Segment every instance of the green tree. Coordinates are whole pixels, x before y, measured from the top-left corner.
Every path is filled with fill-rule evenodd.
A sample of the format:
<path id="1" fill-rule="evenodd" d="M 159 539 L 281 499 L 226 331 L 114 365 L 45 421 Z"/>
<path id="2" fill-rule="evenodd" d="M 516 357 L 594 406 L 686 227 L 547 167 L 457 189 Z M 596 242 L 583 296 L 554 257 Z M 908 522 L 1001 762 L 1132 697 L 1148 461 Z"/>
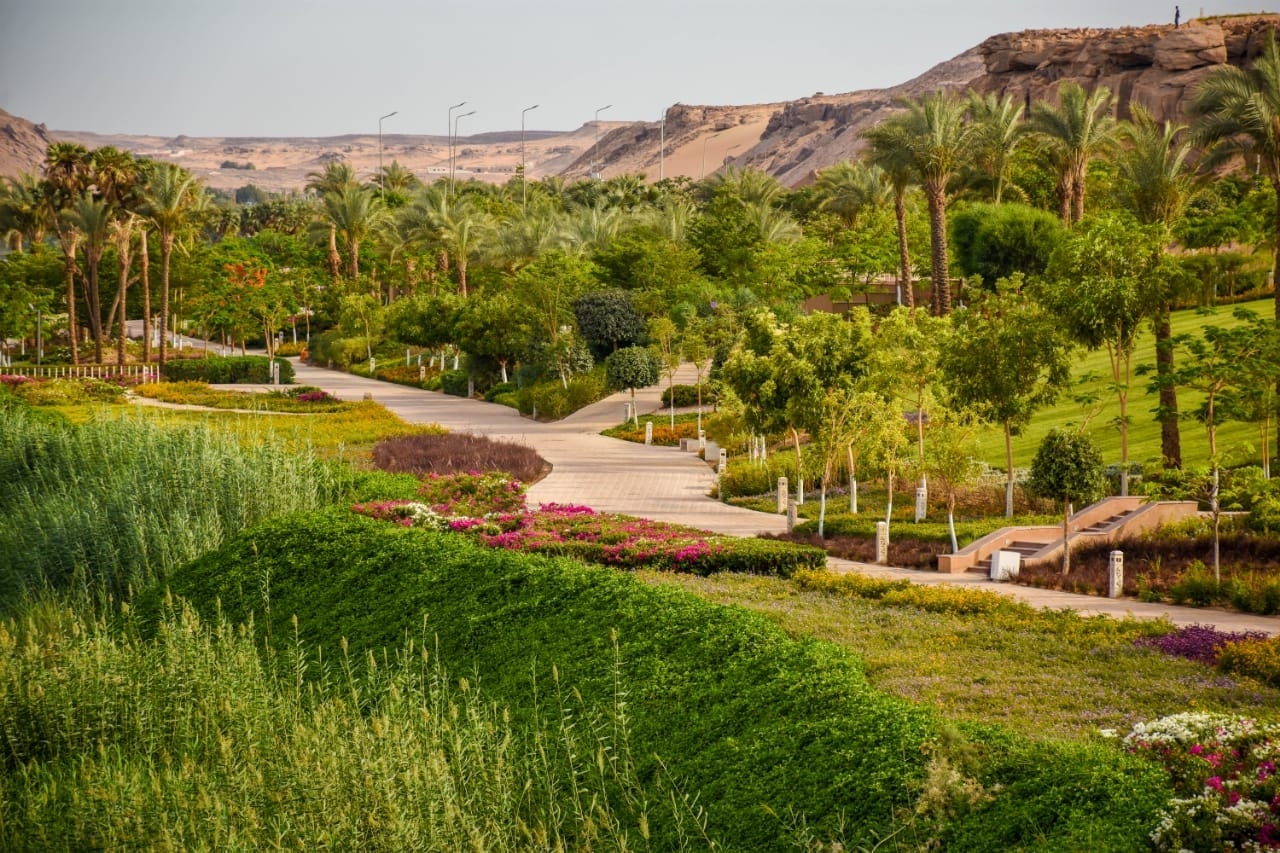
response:
<path id="1" fill-rule="evenodd" d="M 84 282 L 87 317 L 94 346 L 94 362 L 102 364 L 104 335 L 99 275 L 102 256 L 110 241 L 112 218 L 112 212 L 108 201 L 95 199 L 90 193 L 85 193 L 61 214 L 68 221 L 70 228 L 80 235 L 85 258 Z"/>
<path id="2" fill-rule="evenodd" d="M 889 190 L 884 181 L 883 171 L 877 166 L 855 161 L 844 160 L 820 171 L 815 186 L 815 194 L 819 201 L 818 208 L 836 215 L 845 228 L 852 229 L 856 227 L 860 216 L 865 212 L 873 210 L 888 200 Z"/>
<path id="3" fill-rule="evenodd" d="M 898 287 L 905 292 L 908 308 L 914 312 L 915 306 L 914 287 L 910 259 L 906 215 L 906 195 L 914 175 L 911 134 L 904 122 L 884 122 L 865 132 L 864 136 L 869 142 L 869 161 L 881 169 L 892 189 L 898 244 Z"/>
<path id="4" fill-rule="evenodd" d="M 645 333 L 645 322 L 636 309 L 630 293 L 619 289 L 586 292 L 573 301 L 572 309 L 581 335 L 596 351 L 596 356 L 603 356 L 621 347 L 638 345 L 644 343 Z"/>
<path id="5" fill-rule="evenodd" d="M 649 321 L 649 336 L 653 343 L 657 363 L 668 381 L 668 392 L 670 396 L 670 426 L 674 432 L 675 426 L 675 411 L 676 405 L 674 387 L 674 379 L 681 362 L 682 353 L 680 330 L 670 318 L 660 317 Z"/>
<path id="6" fill-rule="evenodd" d="M 1055 252 L 1044 290 L 1046 305 L 1060 320 L 1068 335 L 1090 350 L 1105 349 L 1111 369 L 1111 384 L 1120 406 L 1118 424 L 1121 440 L 1121 495 L 1128 495 L 1128 400 L 1132 382 L 1134 346 L 1143 321 L 1150 316 L 1157 301 L 1153 293 L 1160 257 L 1158 233 L 1121 216 L 1103 215 L 1087 219 Z"/>
<path id="7" fill-rule="evenodd" d="M 1042 101 L 1032 105 L 1030 126 L 1048 153 L 1058 174 L 1058 189 L 1061 219 L 1067 226 L 1083 219 L 1088 163 L 1113 145 L 1118 127 L 1110 114 L 1112 99 L 1110 90 L 1105 86 L 1099 86 L 1090 93 L 1074 82 L 1066 81 L 1058 87 L 1058 106 Z"/>
<path id="8" fill-rule="evenodd" d="M 1003 427 L 1006 455 L 1006 516 L 1013 517 L 1014 474 L 1012 436 L 1028 425 L 1035 411 L 1053 402 L 1070 381 L 1070 346 L 1055 317 L 1021 289 L 1019 279 L 997 281 L 993 291 L 975 293 L 972 303 L 953 316 L 953 332 L 943 349 L 940 360 L 948 390 L 955 404 L 972 409 L 985 421 Z"/>
<path id="9" fill-rule="evenodd" d="M 386 217 L 385 207 L 374 193 L 366 187 L 344 186 L 337 190 L 325 193 L 322 200 L 327 223 L 346 242 L 348 253 L 348 271 L 352 283 L 359 279 L 359 254 L 362 243 L 375 233 L 379 225 Z"/>
<path id="10" fill-rule="evenodd" d="M 78 250 L 82 235 L 69 217 L 63 216 L 87 190 L 90 183 L 88 149 L 76 143 L 61 142 L 51 144 L 46 151 L 42 195 L 48 207 L 48 216 L 56 231 L 63 254 L 68 316 L 68 333 L 73 364 L 79 364 L 77 305 L 75 290 L 75 280 L 78 273 Z"/>
<path id="11" fill-rule="evenodd" d="M 499 364 L 502 382 L 508 382 L 508 365 L 520 358 L 528 347 L 532 332 L 525 307 L 511 294 L 501 292 L 479 298 L 471 298 L 462 303 L 456 323 L 456 334 L 466 352 L 491 358 Z"/>
<path id="12" fill-rule="evenodd" d="M 633 406 L 635 399 L 635 389 L 642 387 L 648 387 L 657 383 L 659 376 L 659 371 L 652 354 L 648 349 L 638 346 L 631 346 L 614 351 L 605 361 L 606 377 L 610 387 L 617 390 L 630 390 Z"/>
<path id="13" fill-rule="evenodd" d="M 336 193 L 358 186 L 353 167 L 344 161 L 328 162 L 321 172 L 308 172 L 306 188 L 322 199 L 331 193 Z M 341 273 L 341 261 L 337 247 L 337 223 L 331 219 L 327 222 L 328 244 L 328 262 L 331 279 L 338 279 Z"/>
<path id="14" fill-rule="evenodd" d="M 992 92 L 983 96 L 970 91 L 969 96 L 969 116 L 975 127 L 975 165 L 989 178 L 992 188 L 992 201 L 997 205 L 1001 204 L 1005 188 L 1009 184 L 1014 163 L 1026 139 L 1024 119 L 1024 108 L 1011 93 L 999 98 Z"/>
<path id="15" fill-rule="evenodd" d="M 1063 511 L 1063 541 L 1062 574 L 1067 575 L 1070 567 L 1069 522 L 1074 502 L 1088 503 L 1098 498 L 1103 492 L 1105 485 L 1101 455 L 1092 441 L 1087 435 L 1055 428 L 1048 433 L 1041 443 L 1033 460 L 1029 485 L 1031 492 L 1038 496 L 1062 502 Z"/>
<path id="16" fill-rule="evenodd" d="M 971 414 L 962 411 L 940 410 L 930 425 L 930 440 L 924 467 L 937 486 L 941 488 L 945 501 L 952 554 L 959 550 L 954 518 L 958 493 L 977 479 L 982 467 L 978 457 L 977 422 Z"/>
<path id="17" fill-rule="evenodd" d="M 1064 237 L 1064 227 L 1052 214 L 1026 205 L 1011 203 L 998 204 L 973 204 L 953 215 L 950 222 L 951 244 L 959 270 L 966 276 L 979 276 L 988 284 L 1020 273 L 1029 277 L 1042 275 L 1047 268 L 1053 252 Z"/>

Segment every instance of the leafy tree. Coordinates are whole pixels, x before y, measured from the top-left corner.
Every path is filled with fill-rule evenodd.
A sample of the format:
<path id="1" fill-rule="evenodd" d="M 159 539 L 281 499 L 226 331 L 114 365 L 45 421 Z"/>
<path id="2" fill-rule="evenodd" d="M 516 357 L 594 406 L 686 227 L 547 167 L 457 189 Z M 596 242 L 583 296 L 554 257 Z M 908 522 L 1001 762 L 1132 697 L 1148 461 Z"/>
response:
<path id="1" fill-rule="evenodd" d="M 48 207 L 48 216 L 56 231 L 63 254 L 68 316 L 68 333 L 73 364 L 79 364 L 77 316 L 77 305 L 75 293 L 75 280 L 78 273 L 78 250 L 82 235 L 71 218 L 62 215 L 87 191 L 90 181 L 88 149 L 76 143 L 51 143 L 46 152 L 42 196 Z"/>
<path id="2" fill-rule="evenodd" d="M 652 320 L 649 325 L 649 334 L 656 352 L 656 360 L 660 369 L 668 381 L 668 392 L 670 396 L 670 427 L 674 431 L 675 406 L 674 377 L 680 365 L 682 353 L 679 329 L 670 318 L 660 317 Z"/>
<path id="3" fill-rule="evenodd" d="M 351 293 L 341 298 L 340 324 L 345 334 L 361 336 L 365 340 L 367 357 L 372 361 L 373 355 L 373 341 L 380 336 L 385 323 L 385 311 L 378 297 L 368 293 Z"/>
<path id="4" fill-rule="evenodd" d="M 835 215 L 847 229 L 856 228 L 860 216 L 887 201 L 889 189 L 884 182 L 882 170 L 875 165 L 845 160 L 821 171 L 815 185 L 815 193 L 819 201 L 819 208 Z"/>
<path id="5" fill-rule="evenodd" d="M 44 340 L 48 340 L 51 323 L 50 313 L 58 299 L 57 292 L 62 282 L 63 264 L 46 245 L 35 244 L 27 251 L 10 253 L 0 263 L 0 342 L 15 339 L 35 339 L 37 334 L 37 311 L 41 312 L 42 326 L 39 330 Z"/>
<path id="6" fill-rule="evenodd" d="M 1110 115 L 1112 100 L 1111 91 L 1105 86 L 1099 86 L 1089 93 L 1076 83 L 1067 81 L 1058 86 L 1058 106 L 1042 101 L 1033 105 L 1030 118 L 1030 126 L 1048 153 L 1058 174 L 1058 189 L 1061 219 L 1066 226 L 1077 223 L 1083 218 L 1088 164 L 1113 144 L 1117 129 L 1116 123 Z"/>
<path id="7" fill-rule="evenodd" d="M 322 199 L 332 193 L 338 193 L 357 186 L 357 181 L 353 167 L 345 161 L 332 161 L 326 164 L 322 171 L 308 173 L 307 189 Z M 337 222 L 331 219 L 327 222 L 328 242 L 328 263 L 331 277 L 336 280 L 341 275 L 341 262 L 337 247 Z"/>
<path id="8" fill-rule="evenodd" d="M 385 207 L 374 193 L 367 188 L 351 185 L 325 193 L 322 200 L 326 222 L 321 224 L 331 226 L 335 233 L 343 238 L 347 245 L 349 266 L 348 271 L 351 281 L 357 281 L 360 275 L 359 260 L 360 248 L 363 242 L 376 232 L 378 226 L 386 217 Z"/>
<path id="9" fill-rule="evenodd" d="M 578 297 L 592 288 L 595 279 L 593 266 L 590 262 L 556 251 L 549 251 L 516 273 L 512 281 L 513 293 L 527 307 L 532 325 L 541 341 L 554 350 L 562 334 L 571 330 L 574 320 L 571 306 Z"/>
<path id="10" fill-rule="evenodd" d="M 1151 315 L 1157 299 L 1153 293 L 1153 283 L 1158 279 L 1159 234 L 1148 227 L 1137 226 L 1132 220 L 1114 215 L 1093 216 L 1067 238 L 1053 257 L 1044 296 L 1048 308 L 1058 317 L 1069 336 L 1090 350 L 1105 349 L 1120 410 L 1118 421 L 1121 439 L 1121 494 L 1128 495 L 1128 399 L 1132 381 L 1134 345 L 1143 320 Z"/>
<path id="11" fill-rule="evenodd" d="M 80 236 L 85 256 L 85 270 L 84 275 L 87 316 L 94 345 L 94 362 L 102 364 L 104 334 L 100 292 L 99 270 L 102 256 L 109 243 L 112 220 L 110 205 L 104 200 L 95 199 L 92 195 L 86 192 L 67 209 L 61 215 Z"/>
<path id="12" fill-rule="evenodd" d="M 648 349 L 638 346 L 630 346 L 615 351 L 605 361 L 606 376 L 609 386 L 617 390 L 630 390 L 634 407 L 635 389 L 642 387 L 648 387 L 657 383 L 659 376 L 659 371 L 652 354 Z"/>
<path id="13" fill-rule="evenodd" d="M 502 382 L 508 382 L 508 365 L 519 358 L 528 348 L 532 332 L 525 307 L 512 295 L 507 293 L 497 293 L 480 298 L 472 298 L 462 303 L 456 322 L 456 334 L 468 353 L 491 358 L 499 364 Z"/>
<path id="14" fill-rule="evenodd" d="M 1093 442 L 1087 435 L 1054 428 L 1043 439 L 1033 460 L 1029 485 L 1031 492 L 1036 495 L 1061 502 L 1063 507 L 1063 544 L 1062 575 L 1068 574 L 1070 566 L 1068 534 L 1071 509 L 1074 502 L 1088 503 L 1096 499 L 1103 493 L 1105 481 L 1101 456 Z"/>
<path id="15" fill-rule="evenodd" d="M 584 293 L 573 302 L 573 311 L 580 335 L 601 354 L 616 351 L 619 347 L 639 345 L 645 341 L 645 321 L 636 310 L 630 293 L 623 290 L 613 289 Z"/>
<path id="16" fill-rule="evenodd" d="M 50 227 L 51 211 L 45 197 L 46 189 L 36 174 L 24 172 L 14 177 L 5 177 L 0 185 L 0 231 L 7 236 L 10 249 L 18 252 L 27 246 L 41 243 Z"/>
<path id="17" fill-rule="evenodd" d="M 885 122 L 865 132 L 864 137 L 869 143 L 869 161 L 881 169 L 892 190 L 899 253 L 897 271 L 899 289 L 905 290 L 908 308 L 914 312 L 915 302 L 906 219 L 906 195 L 914 175 L 914 170 L 910 132 L 903 122 Z"/>
<path id="18" fill-rule="evenodd" d="M 1049 213 L 1026 205 L 1006 203 L 1002 204 L 974 204 L 954 214 L 950 222 L 951 245 L 961 272 L 967 276 L 981 276 L 983 281 L 989 283 L 1020 273 L 1027 276 L 1038 276 L 1044 273 L 1054 250 L 1064 237 L 1062 224 Z"/>
<path id="19" fill-rule="evenodd" d="M 952 410 L 941 410 L 930 426 L 930 440 L 924 467 L 942 491 L 945 499 L 952 554 L 959 550 L 955 528 L 954 513 L 959 491 L 973 482 L 981 472 L 981 464 L 978 458 L 977 423 L 971 414 Z"/>

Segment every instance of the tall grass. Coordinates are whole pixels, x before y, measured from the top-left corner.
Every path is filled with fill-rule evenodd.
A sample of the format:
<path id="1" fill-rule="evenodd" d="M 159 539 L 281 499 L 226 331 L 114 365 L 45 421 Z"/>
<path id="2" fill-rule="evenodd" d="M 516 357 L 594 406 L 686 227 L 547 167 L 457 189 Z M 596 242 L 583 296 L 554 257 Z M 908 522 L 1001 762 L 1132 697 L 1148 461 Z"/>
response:
<path id="1" fill-rule="evenodd" d="M 338 499 L 342 485 L 334 468 L 320 463 L 311 452 L 286 452 L 266 443 L 246 448 L 232 432 L 206 424 L 165 428 L 138 417 L 104 418 L 71 428 L 35 419 L 21 408 L 0 409 L 0 433 L 6 437 L 0 452 L 0 513 L 0 612 L 11 609 L 23 595 L 37 589 L 70 590 L 80 594 L 121 596 L 166 575 L 168 571 L 217 546 L 230 535 L 265 518 L 292 510 L 318 507 Z"/>
<path id="2" fill-rule="evenodd" d="M 0 624 L 0 849 L 193 849 L 484 850 L 647 849 L 650 820 L 679 824 L 684 848 L 711 849 L 699 809 L 663 778 L 641 786 L 630 761 L 625 694 L 619 689 L 612 708 L 587 708 L 559 683 L 553 684 L 533 731 L 516 729 L 508 714 L 465 678 L 455 683 L 421 643 L 406 642 L 394 656 L 369 654 L 359 667 L 344 657 L 327 666 L 295 644 L 278 654 L 262 656 L 247 631 L 221 623 L 203 626 L 191 612 L 168 608 L 153 639 L 143 640 L 127 616 L 114 628 L 69 610 L 35 607 L 24 621 Z"/>

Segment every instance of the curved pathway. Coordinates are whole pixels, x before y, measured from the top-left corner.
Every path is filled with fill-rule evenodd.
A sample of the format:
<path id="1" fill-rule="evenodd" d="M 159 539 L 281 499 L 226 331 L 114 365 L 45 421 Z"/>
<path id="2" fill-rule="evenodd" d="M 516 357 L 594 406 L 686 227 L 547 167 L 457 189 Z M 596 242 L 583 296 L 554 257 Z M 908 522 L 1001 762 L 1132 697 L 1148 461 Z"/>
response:
<path id="1" fill-rule="evenodd" d="M 785 532 L 785 517 L 728 506 L 707 496 L 716 478 L 711 468 L 693 453 L 606 438 L 598 432 L 621 422 L 628 393 L 616 394 L 555 423 L 539 423 L 508 407 L 377 381 L 295 362 L 295 382 L 320 387 L 342 399 L 357 400 L 369 396 L 411 423 L 437 423 L 451 430 L 474 433 L 529 445 L 554 466 L 551 474 L 528 490 L 532 503 L 580 503 L 598 509 L 684 524 L 720 533 L 743 536 Z M 1075 610 L 1085 614 L 1166 618 L 1176 625 L 1205 624 L 1226 631 L 1257 631 L 1280 635 L 1280 618 L 1067 593 L 1012 584 L 996 584 L 975 573 L 953 575 L 866 564 L 830 557 L 828 566 L 835 571 L 856 571 L 872 576 L 996 591 L 1038 607 Z M 642 413 L 660 409 L 661 386 L 636 391 L 637 406 Z M 691 368 L 684 368 L 675 381 L 691 384 L 695 378 Z"/>

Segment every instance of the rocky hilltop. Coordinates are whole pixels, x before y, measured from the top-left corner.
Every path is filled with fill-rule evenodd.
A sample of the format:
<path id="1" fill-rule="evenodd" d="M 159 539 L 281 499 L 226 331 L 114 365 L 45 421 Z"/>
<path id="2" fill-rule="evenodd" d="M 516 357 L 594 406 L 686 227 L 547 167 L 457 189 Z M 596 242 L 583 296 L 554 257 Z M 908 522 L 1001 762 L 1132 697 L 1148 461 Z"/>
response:
<path id="1" fill-rule="evenodd" d="M 1268 31 L 1280 30 L 1280 14 L 1256 14 L 1192 20 L 1177 28 L 1167 25 L 1112 29 L 1031 30 L 993 36 L 970 50 L 896 87 L 832 95 L 820 93 L 791 102 L 740 106 L 673 105 L 665 113 L 665 122 L 599 122 L 567 132 L 529 132 L 525 141 L 529 177 L 556 175 L 575 180 L 593 174 L 643 173 L 651 180 L 682 175 L 698 179 L 729 164 L 763 169 L 792 187 L 811 181 L 819 170 L 861 152 L 861 132 L 899 109 L 898 100 L 945 88 L 1052 100 L 1060 83 L 1069 79 L 1091 89 L 1104 84 L 1116 94 L 1118 117 L 1129 118 L 1133 103 L 1142 104 L 1159 119 L 1185 120 L 1191 91 L 1214 68 L 1226 63 L 1245 66 L 1261 51 Z M 337 159 L 350 161 L 363 178 L 373 174 L 378 164 L 377 138 L 372 133 L 314 139 L 218 138 L 106 136 L 83 132 L 51 131 L 0 111 L 0 175 L 38 168 L 50 139 L 75 140 L 91 147 L 112 144 L 144 156 L 181 163 L 214 187 L 229 189 L 250 184 L 274 191 L 301 188 L 308 174 Z M 459 178 L 503 182 L 512 178 L 521 159 L 518 133 L 460 137 L 454 163 Z M 389 133 L 383 140 L 384 161 L 396 160 L 424 180 L 431 181 L 448 173 L 447 139 Z"/>

